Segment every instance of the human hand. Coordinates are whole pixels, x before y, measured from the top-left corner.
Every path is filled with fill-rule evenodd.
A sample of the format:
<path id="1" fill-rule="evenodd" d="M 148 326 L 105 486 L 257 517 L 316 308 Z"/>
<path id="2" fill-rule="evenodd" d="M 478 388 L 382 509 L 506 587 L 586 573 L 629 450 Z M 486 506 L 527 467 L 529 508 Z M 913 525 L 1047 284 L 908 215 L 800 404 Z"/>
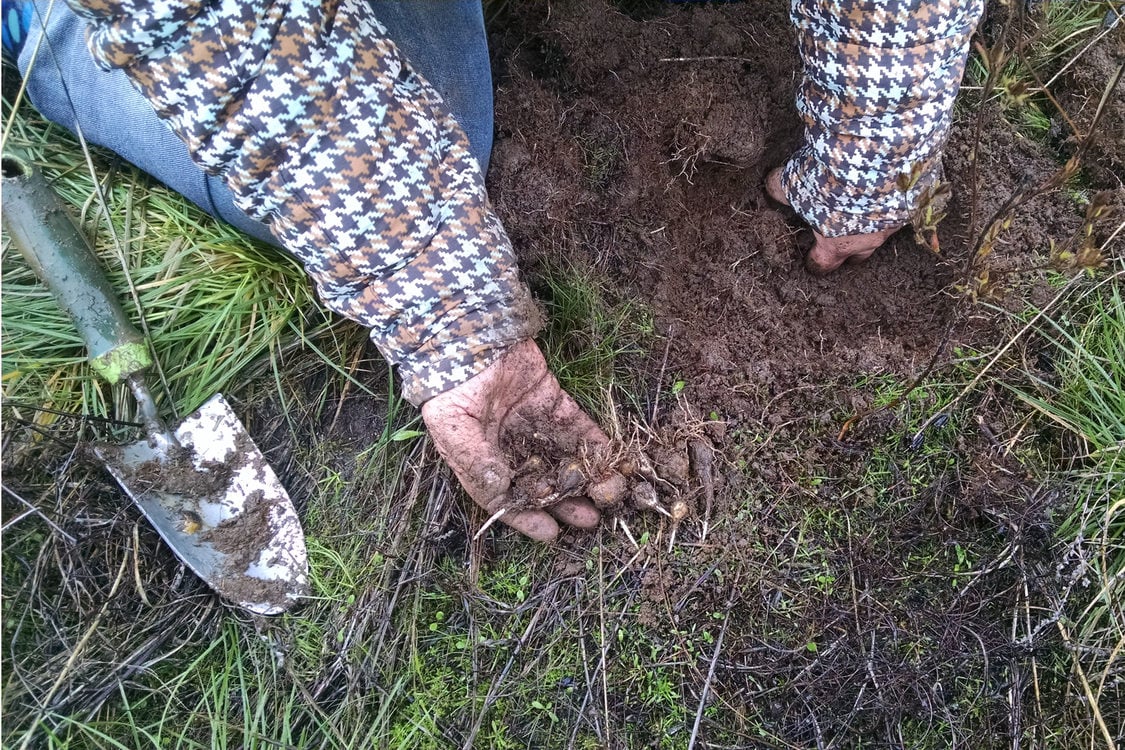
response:
<path id="1" fill-rule="evenodd" d="M 535 343 L 529 339 L 512 347 L 499 360 L 468 381 L 425 402 L 421 413 L 436 447 L 473 500 L 491 514 L 504 506 L 505 496 L 510 490 L 515 471 L 503 449 L 508 445 L 531 442 L 543 443 L 557 454 L 576 457 L 590 449 L 609 444 L 607 436 L 560 387 Z M 504 512 L 500 520 L 533 539 L 547 543 L 558 537 L 559 522 L 582 529 L 596 528 L 601 516 L 590 500 L 579 497 L 566 498 L 548 508 Z"/>
<path id="2" fill-rule="evenodd" d="M 836 270 L 846 263 L 855 264 L 862 263 L 871 257 L 901 226 L 866 234 L 859 234 L 829 238 L 814 229 L 814 244 L 805 259 L 805 267 L 808 272 L 816 276 L 824 276 Z M 781 168 L 776 168 L 767 175 L 765 187 L 768 195 L 782 205 L 789 206 L 789 201 L 785 194 L 781 178 Z"/>

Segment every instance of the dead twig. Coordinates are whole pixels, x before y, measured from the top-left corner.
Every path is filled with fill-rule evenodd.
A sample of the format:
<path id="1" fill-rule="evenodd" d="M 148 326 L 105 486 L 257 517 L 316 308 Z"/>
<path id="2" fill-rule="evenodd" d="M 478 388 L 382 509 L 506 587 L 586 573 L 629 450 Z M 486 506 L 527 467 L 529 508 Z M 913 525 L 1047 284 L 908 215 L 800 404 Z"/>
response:
<path id="1" fill-rule="evenodd" d="M 706 677 L 700 694 L 700 698 L 687 750 L 693 750 L 698 735 L 707 698 L 714 676 L 718 659 L 728 627 L 730 611 L 733 602 L 728 600 L 723 619 L 723 623 L 716 641 L 708 673 Z"/>
<path id="2" fill-rule="evenodd" d="M 3 491 L 21 503 L 31 512 L 37 515 L 56 532 L 67 540 L 72 544 L 76 543 L 75 538 L 66 532 L 44 514 L 34 505 L 12 490 L 6 485 L 0 485 Z M 17 518 L 23 518 L 23 514 Z M 5 525 L 5 529 L 10 523 Z"/>
<path id="3" fill-rule="evenodd" d="M 749 64 L 755 62 L 747 58 L 732 56 L 700 56 L 698 57 L 682 57 L 662 58 L 658 59 L 658 62 L 666 63 L 671 62 L 700 62 L 723 61 L 731 61 L 745 63 Z"/>
<path id="4" fill-rule="evenodd" d="M 476 746 L 475 740 L 491 707 L 499 696 L 500 687 L 506 679 L 517 658 L 530 640 L 543 613 L 549 609 L 554 598 L 553 594 L 557 585 L 552 582 L 544 592 L 540 604 L 536 608 L 522 634 L 515 644 L 504 667 L 492 684 L 474 723 L 463 745 L 463 750 L 471 750 Z"/>

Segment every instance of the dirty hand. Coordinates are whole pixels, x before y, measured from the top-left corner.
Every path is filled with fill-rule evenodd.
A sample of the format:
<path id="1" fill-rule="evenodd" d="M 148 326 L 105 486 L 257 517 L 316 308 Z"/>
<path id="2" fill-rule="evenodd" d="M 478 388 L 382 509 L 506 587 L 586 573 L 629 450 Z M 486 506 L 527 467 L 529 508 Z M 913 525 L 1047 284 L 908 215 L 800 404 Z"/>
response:
<path id="1" fill-rule="evenodd" d="M 515 472 L 503 450 L 505 442 L 525 439 L 546 440 L 564 452 L 573 455 L 587 446 L 608 444 L 607 436 L 560 387 L 535 343 L 527 339 L 508 350 L 499 360 L 468 381 L 427 401 L 421 412 L 436 447 L 473 500 L 491 514 L 501 507 Z M 507 511 L 500 520 L 535 540 L 550 542 L 560 533 L 557 521 L 583 529 L 594 528 L 599 521 L 599 511 L 585 498 L 569 498 L 545 510 Z"/>
<path id="2" fill-rule="evenodd" d="M 805 260 L 806 271 L 817 276 L 824 276 L 836 270 L 846 263 L 853 264 L 862 263 L 872 256 L 901 226 L 866 234 L 859 234 L 828 238 L 814 230 L 815 241 Z M 791 206 L 782 186 L 781 168 L 776 168 L 767 175 L 766 184 L 766 192 L 772 199 L 785 206 Z"/>

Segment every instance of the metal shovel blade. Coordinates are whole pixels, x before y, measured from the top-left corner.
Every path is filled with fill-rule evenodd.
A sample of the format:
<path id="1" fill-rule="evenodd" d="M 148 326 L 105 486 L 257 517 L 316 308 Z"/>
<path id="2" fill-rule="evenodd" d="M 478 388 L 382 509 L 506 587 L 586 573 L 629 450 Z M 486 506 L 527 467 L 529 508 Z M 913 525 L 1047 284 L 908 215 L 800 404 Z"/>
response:
<path id="1" fill-rule="evenodd" d="M 268 463 L 220 393 L 215 395 L 174 429 L 174 441 L 144 440 L 125 445 L 100 444 L 94 449 L 123 489 L 131 496 L 178 557 L 221 596 L 253 612 L 265 615 L 280 614 L 308 593 L 308 563 L 303 533 L 293 504 Z"/>

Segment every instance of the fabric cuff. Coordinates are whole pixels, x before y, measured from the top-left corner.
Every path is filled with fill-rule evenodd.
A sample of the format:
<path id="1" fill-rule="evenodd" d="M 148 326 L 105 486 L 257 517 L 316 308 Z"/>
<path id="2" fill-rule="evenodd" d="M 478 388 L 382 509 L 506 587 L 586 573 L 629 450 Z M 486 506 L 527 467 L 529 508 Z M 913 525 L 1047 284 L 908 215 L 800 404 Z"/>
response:
<path id="1" fill-rule="evenodd" d="M 486 308 L 471 311 L 453 324 L 435 332 L 422 346 L 400 361 L 399 368 L 403 397 L 416 406 L 467 381 L 487 368 L 512 346 L 537 334 L 543 328 L 544 316 L 525 285 L 518 284 L 515 294 L 508 300 L 492 301 Z"/>

